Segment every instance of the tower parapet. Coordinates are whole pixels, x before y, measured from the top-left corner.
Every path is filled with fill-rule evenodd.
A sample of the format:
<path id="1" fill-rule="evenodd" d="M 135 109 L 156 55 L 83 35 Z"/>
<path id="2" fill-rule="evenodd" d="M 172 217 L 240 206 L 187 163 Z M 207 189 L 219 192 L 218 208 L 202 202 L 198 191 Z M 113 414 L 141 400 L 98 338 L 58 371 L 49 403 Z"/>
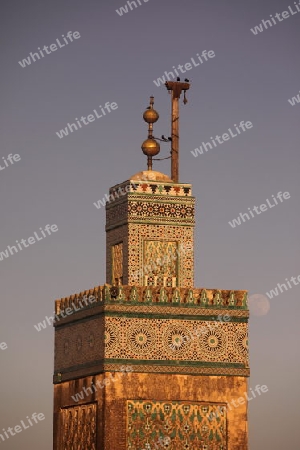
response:
<path id="1" fill-rule="evenodd" d="M 242 310 L 248 311 L 242 316 L 247 317 L 249 316 L 247 300 L 247 291 L 234 291 L 213 289 L 197 288 L 190 289 L 174 287 L 170 288 L 147 286 L 129 286 L 123 285 L 117 287 L 106 284 L 55 301 L 55 312 L 60 320 L 79 311 L 90 309 L 100 304 L 129 304 L 134 305 L 139 304 L 167 306 L 173 305 L 183 307 L 196 308 L 200 315 L 204 312 L 198 308 L 213 309 L 215 313 L 219 310 L 228 309 L 226 312 L 236 310 Z M 87 299 L 92 298 L 89 305 L 87 305 Z M 67 313 L 67 309 L 72 310 Z"/>
<path id="2" fill-rule="evenodd" d="M 59 319 L 55 324 L 56 330 L 56 338 L 61 345 L 56 349 L 54 383 L 96 374 L 100 371 L 119 371 L 125 363 L 131 366 L 133 371 L 164 373 L 175 371 L 175 373 L 238 376 L 249 376 L 247 340 L 247 323 L 249 315 L 247 307 L 247 292 L 210 289 L 171 288 L 147 286 L 113 286 L 105 285 L 56 301 L 56 313 Z M 81 307 L 83 298 L 95 298 L 89 306 Z M 73 363 L 76 354 L 76 364 Z M 69 308 L 69 315 L 65 315 Z"/>

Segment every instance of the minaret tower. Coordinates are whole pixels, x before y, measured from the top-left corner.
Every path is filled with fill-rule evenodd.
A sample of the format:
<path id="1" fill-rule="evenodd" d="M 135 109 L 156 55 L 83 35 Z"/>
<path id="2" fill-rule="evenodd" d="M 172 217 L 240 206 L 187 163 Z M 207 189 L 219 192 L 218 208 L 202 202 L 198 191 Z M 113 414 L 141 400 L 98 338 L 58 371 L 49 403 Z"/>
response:
<path id="1" fill-rule="evenodd" d="M 194 200 L 191 184 L 179 183 L 179 100 L 183 91 L 185 104 L 189 83 L 167 82 L 166 86 L 172 97 L 171 137 L 159 139 L 155 137 L 153 128 L 159 117 L 152 97 L 143 117 L 148 126 L 148 136 L 142 145 L 142 151 L 147 157 L 147 169 L 132 176 L 126 181 L 111 188 L 106 208 L 106 284 L 56 301 L 54 391 L 54 450 L 148 450 L 158 449 L 181 450 L 248 450 L 247 410 L 248 350 L 248 313 L 246 291 L 194 288 Z M 171 177 L 153 170 L 153 162 L 160 151 L 159 141 L 169 142 L 171 149 Z"/>

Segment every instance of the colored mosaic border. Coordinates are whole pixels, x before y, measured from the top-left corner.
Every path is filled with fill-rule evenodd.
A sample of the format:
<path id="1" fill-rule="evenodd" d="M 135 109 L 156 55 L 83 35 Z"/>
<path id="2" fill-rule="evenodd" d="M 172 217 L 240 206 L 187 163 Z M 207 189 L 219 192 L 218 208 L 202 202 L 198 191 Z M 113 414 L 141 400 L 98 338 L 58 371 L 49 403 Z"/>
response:
<path id="1" fill-rule="evenodd" d="M 134 223 L 175 224 L 189 226 L 194 226 L 195 222 L 194 216 L 195 212 L 195 201 L 194 197 L 167 197 L 143 195 L 139 194 L 137 195 L 129 193 L 129 194 L 111 202 L 107 202 L 106 207 L 106 231 L 108 231 L 129 222 Z"/>
<path id="2" fill-rule="evenodd" d="M 148 194 L 163 195 L 167 197 L 170 196 L 192 197 L 192 185 L 185 183 L 162 182 L 154 181 L 140 181 L 126 180 L 126 181 L 116 185 L 110 188 L 109 193 L 116 198 L 118 198 L 122 192 Z"/>

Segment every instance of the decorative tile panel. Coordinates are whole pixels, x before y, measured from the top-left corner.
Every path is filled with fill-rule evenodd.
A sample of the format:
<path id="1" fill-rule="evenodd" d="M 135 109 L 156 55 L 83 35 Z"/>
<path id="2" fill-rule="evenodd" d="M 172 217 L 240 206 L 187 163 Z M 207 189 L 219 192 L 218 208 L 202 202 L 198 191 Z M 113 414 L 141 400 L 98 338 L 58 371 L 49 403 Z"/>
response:
<path id="1" fill-rule="evenodd" d="M 185 450 L 227 450 L 227 412 L 224 404 L 213 404 L 198 402 L 171 401 L 167 402 L 158 401 L 132 400 L 127 400 L 127 450 L 148 450 L 152 449 Z M 214 416 L 214 420 L 210 419 Z"/>
<path id="2" fill-rule="evenodd" d="M 193 286 L 194 265 L 193 260 L 193 238 L 193 228 L 189 227 L 161 225 L 135 224 L 129 224 L 128 267 L 128 284 L 143 286 L 145 281 L 145 270 L 143 257 L 144 249 L 144 242 L 149 240 L 168 241 L 166 242 L 174 241 L 178 242 L 178 250 L 179 254 L 178 263 L 178 278 L 177 285 L 189 288 Z M 148 259 L 148 264 L 152 263 Z"/>
<path id="3" fill-rule="evenodd" d="M 116 285 L 122 284 L 123 280 L 123 242 L 117 244 L 112 247 L 112 261 L 113 267 L 112 282 Z"/>
<path id="4" fill-rule="evenodd" d="M 144 241 L 143 263 L 145 280 L 144 284 L 151 286 L 163 286 L 168 287 L 177 286 L 178 272 L 178 242 L 171 241 L 149 240 Z"/>

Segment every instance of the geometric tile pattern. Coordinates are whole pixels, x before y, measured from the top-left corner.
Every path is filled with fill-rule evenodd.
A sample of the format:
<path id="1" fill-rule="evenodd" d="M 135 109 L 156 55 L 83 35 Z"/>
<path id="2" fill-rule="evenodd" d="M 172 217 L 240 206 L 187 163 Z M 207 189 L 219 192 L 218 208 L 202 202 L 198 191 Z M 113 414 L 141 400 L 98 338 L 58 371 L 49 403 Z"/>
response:
<path id="1" fill-rule="evenodd" d="M 203 369 L 209 370 L 215 368 L 219 373 L 226 374 L 230 375 L 233 368 L 242 375 L 249 366 L 248 355 L 248 329 L 247 318 L 241 318 L 239 322 L 224 322 L 192 318 L 181 319 L 177 318 L 160 318 L 158 314 L 137 316 L 134 312 L 126 314 L 120 310 L 117 314 L 107 311 L 99 317 L 92 315 L 90 319 L 65 326 L 60 326 L 56 329 L 55 338 L 55 372 L 62 372 L 72 368 L 91 364 L 95 361 L 120 365 L 143 365 L 144 371 L 171 372 L 182 372 L 191 373 L 197 368 L 198 374 Z"/>
<path id="2" fill-rule="evenodd" d="M 144 240 L 144 259 L 143 264 L 145 276 L 145 285 L 162 286 L 172 287 L 173 286 L 177 286 L 178 268 L 178 242 L 170 241 L 172 242 L 156 240 Z"/>
<path id="3" fill-rule="evenodd" d="M 60 411 L 61 419 L 60 417 L 61 429 L 61 443 L 60 448 L 66 450 L 96 450 L 96 418 L 97 404 L 88 404 L 79 406 L 64 408 Z"/>
<path id="4" fill-rule="evenodd" d="M 129 223 L 128 228 L 128 284 L 133 285 L 144 286 L 146 273 L 143 256 L 144 254 L 144 243 L 149 240 L 154 241 L 158 241 L 161 246 L 166 245 L 167 242 L 174 241 L 178 243 L 178 269 L 177 286 L 183 286 L 187 288 L 193 287 L 194 281 L 193 276 L 194 272 L 193 233 L 193 228 L 173 225 L 163 225 L 141 224 Z M 154 265 L 156 261 L 151 261 L 147 260 L 147 266 Z M 161 253 L 160 258 L 166 256 Z"/>
<path id="5" fill-rule="evenodd" d="M 143 223 L 183 225 L 194 225 L 194 197 L 172 198 L 165 198 L 158 196 L 148 196 L 128 195 L 117 202 L 112 202 L 106 206 L 106 228 L 108 231 L 118 226 L 124 225 L 128 220 L 132 223 Z"/>
<path id="6" fill-rule="evenodd" d="M 144 221 L 154 221 L 158 220 L 159 222 L 172 223 L 176 220 L 176 223 L 194 223 L 194 205 L 192 204 L 190 199 L 173 199 L 167 202 L 163 197 L 147 198 L 145 203 L 145 196 L 141 199 L 136 196 L 129 196 L 128 214 L 129 218 Z"/>
<path id="7" fill-rule="evenodd" d="M 208 327 L 207 321 L 160 319 L 129 318 L 119 317 L 105 317 L 105 359 L 142 360 L 150 365 L 154 361 L 181 361 L 221 363 L 237 363 L 248 366 L 248 340 L 246 323 L 219 323 L 212 327 Z"/>
<path id="8" fill-rule="evenodd" d="M 123 278 L 123 244 L 122 242 L 118 244 L 117 244 L 112 247 L 112 252 L 113 274 L 113 278 L 115 285 L 122 284 Z"/>
<path id="9" fill-rule="evenodd" d="M 120 193 L 130 192 L 131 193 L 156 194 L 163 196 L 170 197 L 178 196 L 183 197 L 191 197 L 192 193 L 192 189 L 191 184 L 177 183 L 171 183 L 152 181 L 133 181 L 127 180 L 127 181 L 112 187 L 109 189 L 110 199 L 117 199 L 120 197 Z"/>
<path id="10" fill-rule="evenodd" d="M 168 402 L 156 401 L 127 400 L 127 450 L 149 450 L 155 448 L 164 448 L 170 450 L 227 450 L 227 417 L 225 405 L 198 402 L 170 401 Z M 214 420 L 208 420 L 213 416 Z"/>

